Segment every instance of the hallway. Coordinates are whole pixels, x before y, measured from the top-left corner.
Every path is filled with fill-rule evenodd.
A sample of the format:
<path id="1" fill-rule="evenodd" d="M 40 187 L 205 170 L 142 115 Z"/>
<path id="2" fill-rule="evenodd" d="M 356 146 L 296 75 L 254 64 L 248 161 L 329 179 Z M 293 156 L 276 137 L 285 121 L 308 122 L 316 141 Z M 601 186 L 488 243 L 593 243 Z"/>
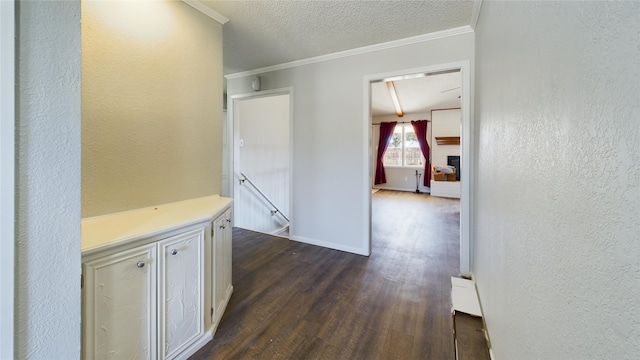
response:
<path id="1" fill-rule="evenodd" d="M 425 194 L 403 193 L 392 191 L 380 191 L 373 195 L 373 236 L 371 257 L 366 257 L 300 243 L 235 228 L 233 235 L 233 275 L 234 293 L 213 341 L 194 355 L 193 359 L 432 359 L 454 359 L 451 316 L 450 277 L 458 274 L 459 254 L 459 201 L 449 199 L 433 198 Z"/>

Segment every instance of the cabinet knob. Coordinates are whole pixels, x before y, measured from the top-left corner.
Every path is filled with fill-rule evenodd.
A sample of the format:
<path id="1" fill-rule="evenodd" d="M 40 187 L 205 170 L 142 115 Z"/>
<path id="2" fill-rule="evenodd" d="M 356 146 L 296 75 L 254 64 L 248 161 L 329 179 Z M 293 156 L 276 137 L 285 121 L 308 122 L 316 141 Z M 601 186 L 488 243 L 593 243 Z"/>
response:
<path id="1" fill-rule="evenodd" d="M 231 219 L 226 219 L 226 220 L 229 224 L 231 221 Z"/>
<path id="2" fill-rule="evenodd" d="M 170 252 L 171 255 L 176 255 L 178 252 L 178 250 L 176 249 L 172 249 Z"/>
<path id="3" fill-rule="evenodd" d="M 220 225 L 220 227 L 221 229 L 225 229 L 225 226 L 224 225 Z"/>
<path id="4" fill-rule="evenodd" d="M 145 265 L 145 263 L 141 261 L 137 262 L 136 266 L 139 268 L 143 268 Z"/>

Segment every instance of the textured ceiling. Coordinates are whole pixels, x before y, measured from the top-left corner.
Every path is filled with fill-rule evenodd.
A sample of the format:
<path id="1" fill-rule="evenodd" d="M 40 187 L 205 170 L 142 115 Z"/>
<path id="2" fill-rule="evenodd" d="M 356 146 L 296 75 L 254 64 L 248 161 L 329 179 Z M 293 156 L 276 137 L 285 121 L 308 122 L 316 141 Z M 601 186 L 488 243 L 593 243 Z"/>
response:
<path id="1" fill-rule="evenodd" d="M 228 18 L 229 22 L 223 26 L 224 50 L 224 74 L 231 74 L 366 46 L 467 25 L 470 25 L 473 6 L 473 1 L 349 1 L 328 1 L 322 0 L 306 1 L 296 0 L 282 1 L 263 0 L 259 1 L 202 1 L 200 2 Z"/>
<path id="2" fill-rule="evenodd" d="M 460 72 L 454 72 L 443 74 L 431 75 L 415 78 L 406 79 L 394 81 L 395 86 L 401 108 L 404 113 L 412 113 L 427 112 L 433 109 L 460 108 L 461 82 Z M 378 82 L 371 85 L 371 112 L 372 116 L 391 115 L 397 114 L 385 82 Z"/>

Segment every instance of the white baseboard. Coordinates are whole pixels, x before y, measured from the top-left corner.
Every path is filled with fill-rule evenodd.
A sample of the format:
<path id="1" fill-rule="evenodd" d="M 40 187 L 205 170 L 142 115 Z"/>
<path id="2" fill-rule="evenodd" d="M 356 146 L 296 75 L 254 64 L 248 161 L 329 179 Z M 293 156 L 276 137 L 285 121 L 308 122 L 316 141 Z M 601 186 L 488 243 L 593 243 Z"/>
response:
<path id="1" fill-rule="evenodd" d="M 230 300 L 231 296 L 233 292 L 233 287 L 230 283 L 226 290 L 224 302 L 220 304 L 218 308 L 216 310 L 216 318 L 213 329 L 212 335 L 215 335 L 215 333 L 225 311 Z"/>
<path id="2" fill-rule="evenodd" d="M 298 236 L 294 236 L 290 234 L 288 238 L 282 235 L 278 235 L 277 233 L 269 233 L 256 230 L 239 227 L 239 228 L 251 231 L 268 235 L 281 237 L 290 240 L 299 242 L 328 248 L 347 252 L 352 253 L 359 255 L 368 256 L 367 249 L 345 246 L 329 242 Z M 278 230 L 283 231 L 284 229 Z"/>
<path id="3" fill-rule="evenodd" d="M 485 340 L 486 340 L 491 360 L 495 360 L 492 349 L 492 343 L 490 339 L 489 331 L 487 327 L 486 320 L 483 309 L 482 305 L 482 301 L 479 294 L 478 289 L 477 283 L 476 283 L 474 274 L 472 272 L 468 275 L 470 275 L 472 281 L 473 281 L 480 308 L 482 315 L 481 320 L 482 318 L 483 325 L 485 332 Z"/>
<path id="4" fill-rule="evenodd" d="M 288 237 L 287 238 L 289 237 L 282 234 L 285 233 L 288 231 L 289 231 L 289 225 L 288 225 L 278 230 L 274 231 L 273 235 L 284 237 Z"/>
<path id="5" fill-rule="evenodd" d="M 328 248 L 347 252 L 352 253 L 359 255 L 368 256 L 366 249 L 340 245 L 338 244 L 323 241 L 304 237 L 296 236 L 290 236 L 290 240 L 299 242 Z"/>
<path id="6" fill-rule="evenodd" d="M 241 229 L 259 233 L 267 235 L 275 236 L 283 238 L 288 239 L 288 237 L 280 234 L 288 228 L 288 226 L 275 231 L 271 233 L 263 231 L 236 226 L 236 227 Z"/>
<path id="7" fill-rule="evenodd" d="M 210 341 L 211 341 L 213 337 L 213 333 L 210 331 L 208 331 L 196 341 L 186 348 L 181 352 L 173 358 L 179 360 L 187 359 L 196 352 L 203 347 Z"/>
<path id="8" fill-rule="evenodd" d="M 395 187 L 380 187 L 375 186 L 373 187 L 374 189 L 385 190 L 400 191 L 407 192 L 415 192 L 415 188 L 412 189 Z M 430 190 L 426 190 L 420 189 L 420 193 L 430 193 Z"/>

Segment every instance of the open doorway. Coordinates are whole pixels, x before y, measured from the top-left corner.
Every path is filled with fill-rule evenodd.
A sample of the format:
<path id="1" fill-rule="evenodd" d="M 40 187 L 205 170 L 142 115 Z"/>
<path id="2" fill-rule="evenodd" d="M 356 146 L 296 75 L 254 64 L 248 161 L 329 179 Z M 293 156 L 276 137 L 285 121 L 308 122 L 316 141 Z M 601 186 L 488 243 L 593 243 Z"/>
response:
<path id="1" fill-rule="evenodd" d="M 430 193 L 431 174 L 429 170 L 431 165 L 441 166 L 447 163 L 447 156 L 459 156 L 461 80 L 459 69 L 438 73 L 409 75 L 395 80 L 377 81 L 371 83 L 372 166 L 371 176 L 373 181 L 373 189 L 382 189 L 404 191 L 414 191 L 418 193 Z M 435 139 L 443 136 L 457 138 L 458 142 L 445 145 Z M 380 142 L 381 128 L 384 134 Z"/>
<path id="2" fill-rule="evenodd" d="M 471 245 L 470 233 L 471 163 L 472 135 L 470 108 L 470 70 L 469 61 L 442 65 L 375 75 L 365 77 L 365 99 L 369 109 L 365 114 L 365 125 L 370 136 L 370 144 L 368 162 L 370 188 L 366 190 L 370 208 L 370 228 L 372 232 L 370 239 L 370 247 L 376 227 L 372 223 L 372 200 L 375 189 L 389 189 L 424 193 L 432 191 L 429 182 L 425 182 L 425 175 L 431 180 L 428 165 L 423 162 L 427 160 L 423 156 L 422 163 L 412 162 L 407 157 L 411 158 L 411 141 L 413 137 L 406 134 L 412 132 L 411 120 L 433 120 L 432 110 L 457 108 L 457 126 L 460 130 L 458 162 L 460 207 L 459 218 L 459 274 L 470 275 Z M 409 166 L 391 166 L 386 185 L 377 184 L 375 172 L 378 159 L 378 148 L 379 130 L 374 123 L 396 121 L 401 130 L 397 137 L 401 138 L 400 144 L 395 144 L 395 158 L 402 156 L 400 164 L 409 164 Z M 405 102 L 404 109 L 400 102 L 400 108 L 392 102 L 387 102 L 387 108 L 392 107 L 393 114 L 381 114 L 380 104 L 376 102 L 379 97 L 384 96 L 390 98 L 392 90 L 401 91 L 411 88 L 417 89 L 427 84 L 430 76 L 434 79 L 434 84 L 440 83 L 430 91 L 432 98 L 449 98 L 450 103 L 432 104 L 430 108 L 410 108 L 411 101 Z M 433 124 L 429 122 L 426 138 L 431 146 L 434 141 L 431 129 Z M 415 91 L 411 96 L 417 99 L 425 95 Z M 417 79 L 424 79 L 423 84 Z M 391 89 L 397 84 L 396 89 Z M 438 76 L 443 77 L 437 80 Z M 455 78 L 455 82 L 450 82 Z"/>
<path id="3" fill-rule="evenodd" d="M 291 140 L 290 136 L 291 116 L 291 95 L 289 89 L 279 91 L 241 95 L 232 97 L 229 117 L 233 118 L 233 180 L 232 184 L 234 197 L 234 226 L 264 233 L 288 237 L 290 224 L 291 162 Z"/>

